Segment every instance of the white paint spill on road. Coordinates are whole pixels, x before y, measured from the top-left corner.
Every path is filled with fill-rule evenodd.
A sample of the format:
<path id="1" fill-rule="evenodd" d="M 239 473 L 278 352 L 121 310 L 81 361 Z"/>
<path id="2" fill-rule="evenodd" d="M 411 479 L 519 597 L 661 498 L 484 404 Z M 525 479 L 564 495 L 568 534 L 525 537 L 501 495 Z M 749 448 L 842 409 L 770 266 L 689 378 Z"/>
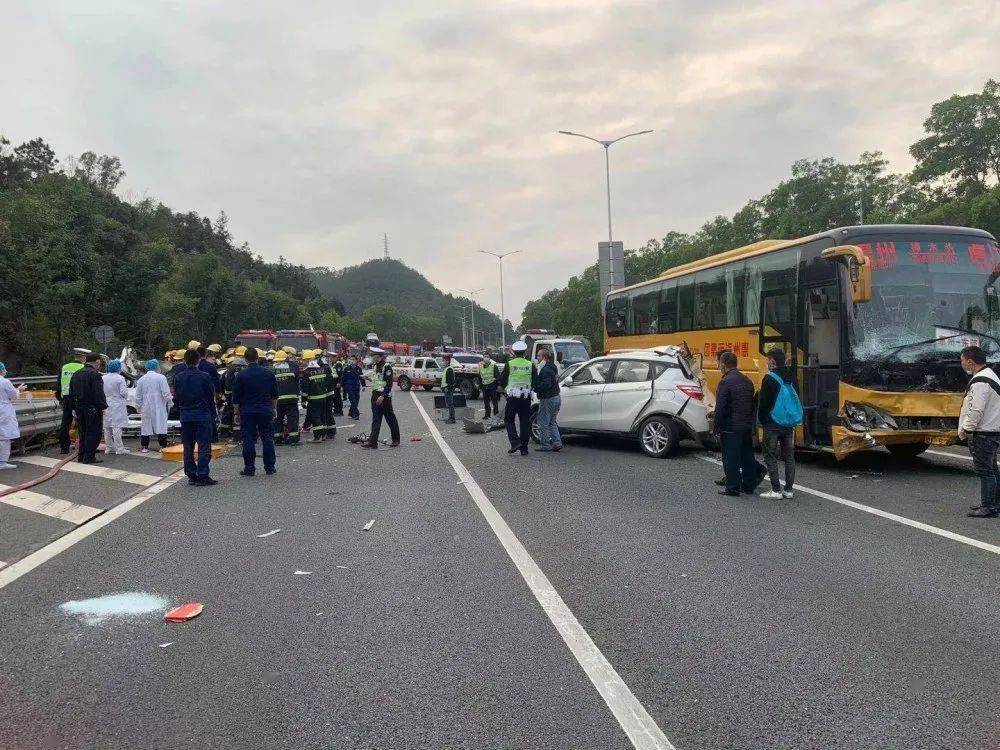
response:
<path id="1" fill-rule="evenodd" d="M 374 525 L 376 519 L 372 519 L 364 526 L 363 530 L 367 531 L 371 530 Z"/>
<path id="2" fill-rule="evenodd" d="M 535 597 L 540 606 L 608 707 L 636 750 L 674 750 L 674 746 L 594 642 L 541 569 L 499 513 L 466 467 L 444 439 L 413 392 L 411 397 L 436 443 L 457 475 L 464 483 L 464 488 L 468 493 Z"/>
<path id="3" fill-rule="evenodd" d="M 273 529 L 273 530 L 257 535 L 257 538 L 266 538 L 278 533 L 282 530 L 280 529 Z"/>
<path id="4" fill-rule="evenodd" d="M 73 600 L 59 606 L 65 613 L 81 617 L 86 624 L 91 625 L 99 624 L 110 618 L 135 616 L 165 610 L 170 605 L 167 600 L 159 596 L 143 592 L 129 592 L 118 594 L 114 594 L 83 600 Z"/>

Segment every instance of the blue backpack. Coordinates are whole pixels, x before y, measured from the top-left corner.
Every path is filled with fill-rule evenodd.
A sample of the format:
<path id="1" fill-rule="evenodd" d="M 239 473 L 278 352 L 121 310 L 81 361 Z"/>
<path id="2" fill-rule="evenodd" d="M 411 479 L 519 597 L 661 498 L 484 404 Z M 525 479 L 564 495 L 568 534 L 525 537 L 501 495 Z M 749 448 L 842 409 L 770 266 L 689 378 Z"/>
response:
<path id="1" fill-rule="evenodd" d="M 769 373 L 779 384 L 780 389 L 771 412 L 771 417 L 776 424 L 785 427 L 794 427 L 803 422 L 803 408 L 800 400 L 795 390 L 776 373 L 772 371 Z"/>

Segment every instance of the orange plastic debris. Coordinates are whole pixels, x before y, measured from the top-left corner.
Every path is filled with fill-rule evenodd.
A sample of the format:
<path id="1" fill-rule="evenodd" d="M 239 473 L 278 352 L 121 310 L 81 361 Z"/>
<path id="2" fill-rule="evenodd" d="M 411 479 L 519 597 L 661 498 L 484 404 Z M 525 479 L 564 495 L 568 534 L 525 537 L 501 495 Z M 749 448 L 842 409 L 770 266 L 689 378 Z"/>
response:
<path id="1" fill-rule="evenodd" d="M 163 616 L 166 621 L 175 623 L 187 621 L 199 615 L 203 609 L 203 604 L 195 602 L 191 602 L 179 606 L 171 610 Z"/>

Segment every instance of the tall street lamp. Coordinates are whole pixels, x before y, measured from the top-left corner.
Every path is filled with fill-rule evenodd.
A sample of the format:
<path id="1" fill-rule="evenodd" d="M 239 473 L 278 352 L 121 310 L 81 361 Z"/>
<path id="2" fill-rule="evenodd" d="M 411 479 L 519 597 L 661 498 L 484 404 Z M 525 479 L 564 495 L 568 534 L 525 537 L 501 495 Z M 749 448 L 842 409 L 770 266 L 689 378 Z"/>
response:
<path id="1" fill-rule="evenodd" d="M 519 250 L 508 251 L 504 253 L 483 250 L 479 250 L 480 253 L 490 255 L 497 258 L 499 262 L 500 296 L 501 314 L 500 318 L 501 326 L 501 346 L 503 349 L 506 345 L 505 338 L 505 323 L 504 302 L 503 279 L 503 267 L 502 263 L 503 259 L 509 255 L 522 252 Z"/>
<path id="2" fill-rule="evenodd" d="M 610 182 L 609 149 L 611 145 L 627 138 L 639 135 L 652 133 L 652 130 L 646 130 L 628 134 L 611 140 L 600 140 L 587 135 L 573 132 L 560 130 L 559 133 L 565 135 L 584 138 L 599 144 L 604 147 L 606 160 L 607 211 L 609 252 L 612 244 L 612 224 Z M 611 279 L 615 278 L 612 272 Z"/>
<path id="3" fill-rule="evenodd" d="M 466 293 L 469 297 L 471 304 L 472 343 L 472 349 L 476 350 L 476 340 L 475 317 L 474 315 L 475 311 L 475 306 L 474 295 L 484 290 L 481 287 L 480 289 L 471 290 L 459 289 L 457 291 Z"/>

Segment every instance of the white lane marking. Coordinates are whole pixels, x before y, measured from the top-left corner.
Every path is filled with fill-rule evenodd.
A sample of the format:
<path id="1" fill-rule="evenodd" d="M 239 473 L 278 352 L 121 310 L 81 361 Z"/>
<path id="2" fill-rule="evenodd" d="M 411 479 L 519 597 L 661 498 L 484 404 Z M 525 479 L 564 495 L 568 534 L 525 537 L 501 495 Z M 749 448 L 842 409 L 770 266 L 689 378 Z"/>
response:
<path id="1" fill-rule="evenodd" d="M 112 522 L 126 513 L 173 485 L 179 480 L 181 469 L 177 469 L 174 473 L 158 479 L 157 483 L 142 490 L 126 501 L 106 511 L 87 524 L 79 526 L 46 546 L 12 564 L 0 571 L 0 590 L 6 586 Z"/>
<path id="2" fill-rule="evenodd" d="M 410 395 L 434 439 L 480 511 L 546 614 L 637 750 L 675 750 L 673 745 L 593 641 L 540 568 L 495 508 L 471 474 L 446 442 L 412 391 Z"/>
<path id="3" fill-rule="evenodd" d="M 972 457 L 970 455 L 953 453 L 929 449 L 924 452 L 927 454 L 963 460 L 972 461 Z"/>
<path id="4" fill-rule="evenodd" d="M 7 563 L 0 561 L 0 569 L 1 569 L 7 566 Z"/>
<path id="5" fill-rule="evenodd" d="M 161 476 L 135 472 L 131 472 L 88 464 L 84 464 L 74 461 L 70 461 L 63 465 L 62 470 L 70 472 L 88 475 L 118 481 L 141 485 L 148 486 L 160 480 Z M 26 456 L 16 460 L 20 463 L 31 464 L 44 467 L 53 467 L 60 463 L 58 459 L 46 456 Z"/>
<path id="6" fill-rule="evenodd" d="M 78 525 L 103 512 L 96 508 L 71 502 L 28 490 L 20 490 L 10 494 L 0 497 L 0 503 L 30 511 Z M 9 486 L 0 484 L 0 490 L 8 490 Z"/>
<path id="7" fill-rule="evenodd" d="M 1000 546 L 969 537 L 902 516 L 801 485 L 796 482 L 794 488 L 796 492 L 804 492 L 858 510 L 933 534 L 995 554 L 1000 554 Z M 721 466 L 722 462 L 714 458 L 703 456 L 697 456 L 702 460 Z"/>

